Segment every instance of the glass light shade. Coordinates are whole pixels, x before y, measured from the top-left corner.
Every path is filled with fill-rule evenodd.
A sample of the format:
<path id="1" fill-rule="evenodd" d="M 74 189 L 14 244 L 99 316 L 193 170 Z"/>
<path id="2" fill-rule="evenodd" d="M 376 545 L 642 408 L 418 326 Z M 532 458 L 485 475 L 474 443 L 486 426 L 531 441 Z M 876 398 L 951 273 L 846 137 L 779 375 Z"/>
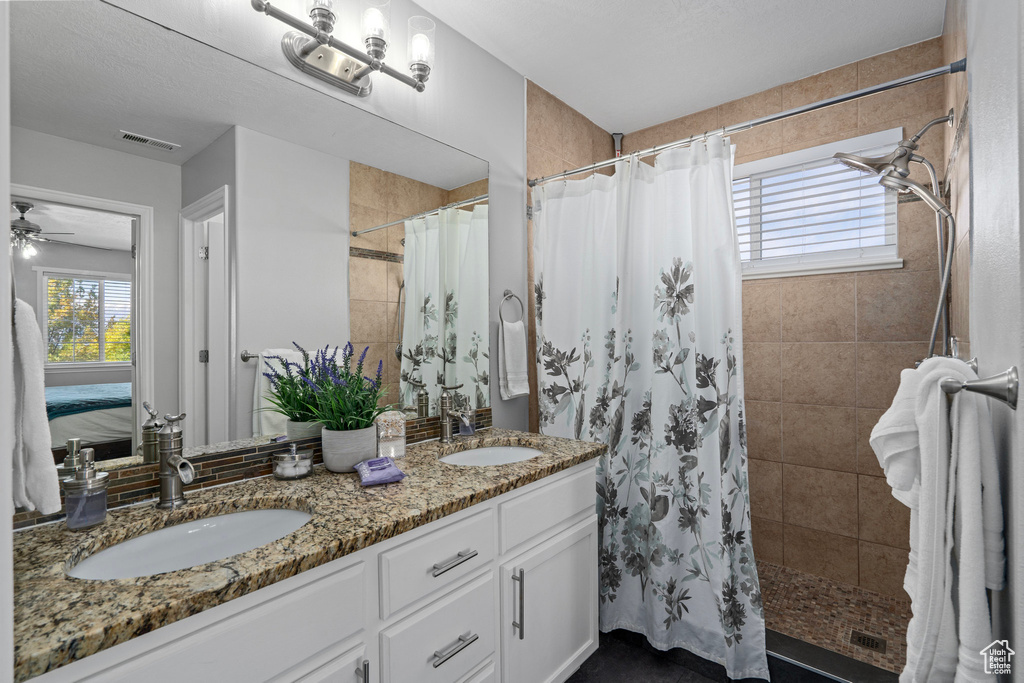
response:
<path id="1" fill-rule="evenodd" d="M 425 65 L 432 68 L 434 62 L 435 40 L 435 24 L 430 18 L 419 16 L 412 16 L 408 21 L 408 33 L 409 37 L 408 46 L 409 65 Z"/>
<path id="2" fill-rule="evenodd" d="M 306 0 L 306 11 L 307 15 L 315 9 L 325 9 L 329 11 L 333 11 L 333 0 Z"/>
<path id="3" fill-rule="evenodd" d="M 22 256 L 26 259 L 30 259 L 38 253 L 36 248 L 30 242 L 26 241 L 22 248 Z"/>
<path id="4" fill-rule="evenodd" d="M 362 39 L 381 39 L 389 43 L 390 39 L 390 0 L 363 0 L 362 5 L 363 9 L 361 19 Z"/>

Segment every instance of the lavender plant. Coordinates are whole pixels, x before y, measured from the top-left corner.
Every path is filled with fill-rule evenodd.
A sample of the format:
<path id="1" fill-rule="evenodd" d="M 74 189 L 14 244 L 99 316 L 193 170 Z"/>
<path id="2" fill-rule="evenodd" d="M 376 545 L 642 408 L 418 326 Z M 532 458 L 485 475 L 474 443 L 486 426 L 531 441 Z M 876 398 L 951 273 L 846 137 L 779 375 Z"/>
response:
<path id="1" fill-rule="evenodd" d="M 296 343 L 291 342 L 302 355 L 303 361 L 302 365 L 278 356 L 270 356 L 264 361 L 267 370 L 262 374 L 270 381 L 271 393 L 267 400 L 275 407 L 270 409 L 283 415 L 295 422 L 313 422 L 317 420 L 312 408 L 314 397 L 313 390 L 306 381 L 311 377 L 310 355 Z M 268 360 L 277 360 L 281 365 L 281 370 Z"/>
<path id="2" fill-rule="evenodd" d="M 354 346 L 350 342 L 344 347 L 339 364 L 337 356 L 339 350 L 336 346 L 332 351 L 329 346 L 317 351 L 310 362 L 308 376 L 303 376 L 302 381 L 311 391 L 310 409 L 316 420 L 329 430 L 344 431 L 366 428 L 372 426 L 376 417 L 391 407 L 380 403 L 387 391 L 382 382 L 383 361 L 379 361 L 375 377 L 364 376 L 364 363 L 369 347 L 365 348 L 353 367 Z"/>

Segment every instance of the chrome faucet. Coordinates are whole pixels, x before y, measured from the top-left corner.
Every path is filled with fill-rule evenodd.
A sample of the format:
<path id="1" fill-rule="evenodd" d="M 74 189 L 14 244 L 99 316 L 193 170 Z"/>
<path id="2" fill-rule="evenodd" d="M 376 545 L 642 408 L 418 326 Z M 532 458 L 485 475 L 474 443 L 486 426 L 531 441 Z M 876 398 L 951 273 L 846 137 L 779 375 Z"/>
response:
<path id="1" fill-rule="evenodd" d="M 453 416 L 452 412 L 453 402 L 453 397 L 448 391 L 461 389 L 463 384 L 455 386 L 442 386 L 442 392 L 439 397 L 440 425 L 440 432 L 439 443 L 445 444 L 453 442 Z"/>
<path id="2" fill-rule="evenodd" d="M 195 470 L 191 463 L 182 457 L 183 443 L 183 431 L 177 423 L 186 417 L 185 413 L 175 416 L 168 414 L 164 417 L 165 424 L 158 433 L 159 449 L 159 480 L 160 486 L 158 508 L 165 509 L 172 509 L 180 507 L 186 502 L 181 485 L 191 483 L 195 476 Z"/>

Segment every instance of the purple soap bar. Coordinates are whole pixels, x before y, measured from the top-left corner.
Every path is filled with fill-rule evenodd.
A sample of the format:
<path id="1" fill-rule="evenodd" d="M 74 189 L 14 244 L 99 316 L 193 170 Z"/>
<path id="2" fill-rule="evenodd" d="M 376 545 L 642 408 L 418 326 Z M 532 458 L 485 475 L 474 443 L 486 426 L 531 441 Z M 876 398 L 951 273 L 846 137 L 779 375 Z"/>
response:
<path id="1" fill-rule="evenodd" d="M 362 485 L 367 486 L 397 482 L 401 480 L 406 476 L 395 464 L 394 460 L 389 457 L 382 457 L 361 462 L 356 465 L 356 469 L 360 476 Z"/>

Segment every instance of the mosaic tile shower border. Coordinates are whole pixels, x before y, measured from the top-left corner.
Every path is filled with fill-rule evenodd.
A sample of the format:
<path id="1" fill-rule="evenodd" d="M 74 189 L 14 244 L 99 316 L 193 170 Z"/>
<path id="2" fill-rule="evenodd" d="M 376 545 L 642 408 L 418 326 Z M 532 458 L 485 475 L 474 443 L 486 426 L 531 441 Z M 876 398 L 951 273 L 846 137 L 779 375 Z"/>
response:
<path id="1" fill-rule="evenodd" d="M 195 481 L 183 487 L 185 492 L 270 475 L 271 471 L 270 455 L 287 449 L 288 442 L 257 443 L 248 440 L 240 442 L 229 442 L 223 450 L 208 449 L 198 455 L 185 454 L 196 469 Z M 159 494 L 158 464 L 140 464 L 118 467 L 119 461 L 100 462 L 101 468 L 109 472 L 108 509 L 143 502 L 154 498 Z M 408 444 L 438 438 L 440 434 L 440 421 L 437 416 L 406 420 L 406 438 Z M 18 509 L 13 516 L 13 526 L 15 530 L 60 520 L 65 517 L 64 511 L 48 515 Z M 323 463 L 319 436 L 295 441 L 300 446 L 313 447 L 315 464 Z M 492 426 L 491 408 L 476 410 L 476 429 L 484 429 Z"/>

